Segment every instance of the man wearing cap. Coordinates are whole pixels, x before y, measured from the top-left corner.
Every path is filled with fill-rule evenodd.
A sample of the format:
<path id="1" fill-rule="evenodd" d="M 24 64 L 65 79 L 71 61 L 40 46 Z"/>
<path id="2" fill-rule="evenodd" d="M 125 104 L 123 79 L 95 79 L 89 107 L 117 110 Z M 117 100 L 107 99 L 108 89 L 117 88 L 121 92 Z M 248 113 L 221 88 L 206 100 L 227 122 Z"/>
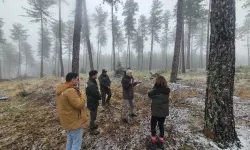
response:
<path id="1" fill-rule="evenodd" d="M 99 100 L 101 100 L 101 96 L 99 90 L 98 91 L 98 86 L 96 81 L 98 73 L 96 70 L 93 70 L 89 72 L 89 79 L 87 83 L 86 84 L 86 88 L 87 102 L 87 106 L 90 112 L 90 127 L 89 125 L 90 133 L 93 135 L 98 135 L 99 133 L 99 131 L 97 131 L 98 127 L 99 126 L 95 124 L 95 121 L 97 116 L 97 112 L 99 104 Z"/>
<path id="2" fill-rule="evenodd" d="M 103 106 L 107 105 L 105 104 L 110 105 L 110 99 L 112 95 L 111 96 L 111 91 L 110 87 L 111 83 L 109 76 L 107 74 L 107 70 L 103 69 L 102 72 L 103 73 L 99 76 L 98 80 L 99 79 L 100 86 L 102 99 L 102 106 Z M 106 100 L 106 96 L 108 96 L 107 98 Z"/>
<path id="3" fill-rule="evenodd" d="M 141 82 L 139 82 L 134 80 L 133 76 L 132 75 L 132 70 L 130 69 L 128 69 L 124 75 L 122 79 L 122 83 L 123 91 L 123 102 L 122 119 L 123 123 L 128 123 L 128 116 L 132 117 L 136 117 L 136 115 L 134 113 L 134 101 L 133 103 L 134 95 L 134 86 Z"/>

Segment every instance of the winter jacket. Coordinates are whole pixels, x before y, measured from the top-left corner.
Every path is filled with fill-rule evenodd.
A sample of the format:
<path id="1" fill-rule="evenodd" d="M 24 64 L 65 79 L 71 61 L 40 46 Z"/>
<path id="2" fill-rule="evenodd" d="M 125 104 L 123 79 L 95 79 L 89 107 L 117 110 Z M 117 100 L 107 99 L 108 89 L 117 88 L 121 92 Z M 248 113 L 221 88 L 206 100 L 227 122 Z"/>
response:
<path id="1" fill-rule="evenodd" d="M 149 98 L 152 99 L 151 109 L 152 113 L 152 116 L 161 117 L 165 117 L 169 115 L 169 97 L 170 89 L 168 88 L 163 88 L 157 87 L 152 90 L 152 91 L 148 93 Z"/>
<path id="2" fill-rule="evenodd" d="M 62 83 L 56 87 L 56 102 L 58 114 L 61 125 L 64 130 L 72 130 L 81 128 L 83 124 L 87 122 L 88 121 L 87 116 L 87 112 L 85 106 L 85 102 L 86 98 L 85 94 L 81 93 L 79 93 L 76 89 L 69 85 L 64 83 Z"/>
<path id="3" fill-rule="evenodd" d="M 123 99 L 133 99 L 134 97 L 134 86 L 138 85 L 136 84 L 138 83 L 134 82 L 134 78 L 129 76 L 126 74 L 125 74 L 122 79 L 121 83 L 123 88 Z"/>
<path id="4" fill-rule="evenodd" d="M 101 74 L 98 79 L 99 79 L 100 86 L 100 90 L 103 91 L 108 91 L 111 84 L 111 83 L 110 79 L 108 75 Z"/>
<path id="5" fill-rule="evenodd" d="M 87 107 L 90 109 L 96 109 L 99 105 L 99 100 L 101 100 L 101 97 L 98 87 L 96 80 L 90 77 L 87 83 L 86 82 L 86 87 L 87 103 Z"/>

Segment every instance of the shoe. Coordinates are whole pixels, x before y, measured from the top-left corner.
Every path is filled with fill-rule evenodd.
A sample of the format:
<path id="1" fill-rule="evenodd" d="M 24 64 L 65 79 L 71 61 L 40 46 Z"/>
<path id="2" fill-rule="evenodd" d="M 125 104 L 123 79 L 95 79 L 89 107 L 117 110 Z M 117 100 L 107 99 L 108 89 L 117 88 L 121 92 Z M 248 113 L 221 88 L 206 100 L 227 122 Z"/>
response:
<path id="1" fill-rule="evenodd" d="M 90 129 L 90 134 L 93 135 L 99 135 L 100 133 L 98 130 Z"/>
<path id="2" fill-rule="evenodd" d="M 94 124 L 96 125 L 92 128 L 94 129 L 98 129 L 98 125 Z"/>
<path id="3" fill-rule="evenodd" d="M 137 117 L 137 115 L 133 113 L 128 116 L 132 117 Z"/>
<path id="4" fill-rule="evenodd" d="M 127 124 L 128 124 L 128 120 L 126 119 L 122 119 L 122 123 Z"/>
<path id="5" fill-rule="evenodd" d="M 159 142 L 158 147 L 159 149 L 164 150 L 164 143 L 163 142 Z"/>

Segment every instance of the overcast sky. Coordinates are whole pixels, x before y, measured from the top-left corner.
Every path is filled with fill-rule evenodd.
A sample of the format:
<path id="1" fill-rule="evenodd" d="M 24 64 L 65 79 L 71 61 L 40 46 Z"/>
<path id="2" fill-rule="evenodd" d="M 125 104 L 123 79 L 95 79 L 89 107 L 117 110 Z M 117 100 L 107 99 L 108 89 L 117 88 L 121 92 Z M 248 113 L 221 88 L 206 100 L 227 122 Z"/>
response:
<path id="1" fill-rule="evenodd" d="M 4 29 L 5 37 L 10 41 L 11 41 L 10 37 L 9 39 L 10 33 L 9 29 L 12 28 L 12 23 L 19 23 L 23 24 L 28 31 L 29 36 L 28 41 L 32 46 L 34 51 L 37 51 L 38 31 L 40 24 L 36 23 L 30 23 L 30 18 L 26 18 L 19 15 L 25 15 L 25 11 L 21 8 L 23 7 L 28 8 L 29 6 L 26 0 L 5 0 L 5 2 L 0 4 L 0 18 L 3 18 L 5 24 L 3 28 Z M 71 11 L 75 9 L 75 0 L 66 0 L 70 5 L 62 4 L 62 16 L 64 21 L 67 21 L 69 19 L 73 19 L 71 15 Z M 108 20 L 110 20 L 110 6 L 102 3 L 104 0 L 86 0 L 87 4 L 88 14 L 93 14 L 97 5 L 103 4 L 105 10 L 109 12 L 109 16 Z M 153 0 L 136 0 L 139 4 L 139 11 L 137 17 L 143 14 L 149 17 L 150 8 Z M 243 21 L 247 11 L 241 9 L 241 7 L 244 2 L 238 0 L 236 3 L 237 26 L 241 25 Z M 161 0 L 164 4 L 163 10 L 169 10 L 173 13 L 173 6 L 176 4 L 177 0 Z M 103 53 L 111 53 L 111 32 L 110 27 L 107 27 L 108 39 L 108 43 Z M 243 57 L 246 53 L 246 47 L 242 47 L 243 43 L 237 40 L 236 52 L 242 54 Z M 91 36 L 91 40 L 96 48 L 96 38 L 95 40 L 96 32 L 96 28 L 95 30 L 92 24 L 91 31 L 92 35 Z M 119 16 L 119 19 L 123 21 L 123 17 L 121 16 L 122 10 L 121 4 L 117 13 L 115 14 Z M 51 10 L 54 14 L 54 18 L 57 19 L 58 8 L 55 6 Z M 157 43 L 154 50 L 159 52 L 160 48 Z M 149 46 L 149 40 L 146 47 L 146 51 L 149 51 L 150 47 Z M 175 23 L 171 23 L 171 27 L 175 26 Z M 173 51 L 171 47 L 170 51 Z"/>

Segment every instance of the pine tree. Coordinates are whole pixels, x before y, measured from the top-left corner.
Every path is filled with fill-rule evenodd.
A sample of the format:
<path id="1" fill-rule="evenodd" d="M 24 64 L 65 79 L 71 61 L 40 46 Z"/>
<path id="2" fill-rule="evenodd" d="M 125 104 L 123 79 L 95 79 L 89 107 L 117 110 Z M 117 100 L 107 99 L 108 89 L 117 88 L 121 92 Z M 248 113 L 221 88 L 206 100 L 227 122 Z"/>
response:
<path id="1" fill-rule="evenodd" d="M 234 78 L 235 74 L 235 12 L 235 0 L 212 0 L 211 7 L 211 34 L 210 45 L 209 60 L 208 69 L 207 84 L 205 106 L 205 135 L 209 138 L 218 143 L 221 148 L 227 148 L 236 143 L 238 140 L 235 128 L 233 105 Z"/>
<path id="2" fill-rule="evenodd" d="M 4 33 L 2 28 L 4 24 L 3 20 L 4 19 L 0 18 L 0 79 L 2 79 L 2 61 L 4 57 L 3 56 L 3 45 L 5 41 L 4 37 Z"/>
<path id="3" fill-rule="evenodd" d="M 170 11 L 168 10 L 166 10 L 163 16 L 163 25 L 164 23 L 163 32 L 164 32 L 161 40 L 161 46 L 164 53 L 166 59 L 165 59 L 166 61 L 165 66 L 166 64 L 165 69 L 169 68 L 168 67 L 168 58 L 167 60 L 168 56 L 168 52 L 167 49 L 168 51 L 169 41 L 169 26 L 171 15 Z"/>
<path id="4" fill-rule="evenodd" d="M 161 1 L 159 0 L 153 0 L 152 6 L 151 7 L 149 23 L 149 32 L 151 36 L 151 48 L 150 57 L 149 70 L 153 69 L 152 68 L 153 51 L 154 40 L 155 41 L 159 43 L 160 41 L 159 37 L 159 33 L 161 29 L 162 25 L 162 14 L 163 10 L 162 9 L 163 5 Z"/>
<path id="5" fill-rule="evenodd" d="M 81 36 L 82 20 L 82 11 L 83 1 L 81 0 L 76 0 L 75 18 L 74 30 L 73 41 L 73 48 L 72 65 L 72 72 L 79 73 L 79 62 L 80 46 Z"/>
<path id="6" fill-rule="evenodd" d="M 68 59 L 68 72 L 70 72 L 70 64 L 72 53 L 73 37 L 74 27 L 73 29 L 74 23 L 74 22 L 70 20 L 66 22 L 65 31 L 65 36 L 64 41 L 65 45 L 65 49 L 67 49 Z"/>
<path id="7" fill-rule="evenodd" d="M 97 49 L 97 70 L 99 70 L 99 66 L 100 58 L 101 46 L 102 48 L 103 44 L 106 45 L 107 41 L 106 33 L 105 28 L 107 20 L 108 14 L 107 12 L 103 11 L 103 9 L 100 4 L 100 6 L 95 7 L 96 13 L 93 14 L 93 21 L 94 23 L 96 28 L 98 28 L 98 32 L 96 38 L 97 36 L 97 46 L 98 44 Z M 101 37 L 102 38 L 102 46 L 101 43 Z"/>
<path id="8" fill-rule="evenodd" d="M 32 48 L 30 44 L 26 42 L 22 42 L 24 43 L 21 43 L 21 50 L 23 54 L 23 55 L 25 58 L 25 76 L 27 76 L 28 71 L 30 71 L 32 67 L 33 65 L 34 67 L 35 60 L 33 54 Z"/>
<path id="9" fill-rule="evenodd" d="M 141 68 L 139 69 L 143 70 L 144 56 L 144 45 L 145 41 L 146 41 L 148 40 L 147 35 L 148 31 L 147 33 L 148 29 L 148 22 L 145 15 L 141 15 L 139 19 L 138 31 L 139 33 L 142 37 L 142 42 L 141 57 Z"/>
<path id="10" fill-rule="evenodd" d="M 177 5 L 177 21 L 176 30 L 175 45 L 173 61 L 172 66 L 172 70 L 170 80 L 170 82 L 176 82 L 178 70 L 179 60 L 180 54 L 181 42 L 182 38 L 183 22 L 183 14 L 184 0 L 178 0 Z"/>
<path id="11" fill-rule="evenodd" d="M 113 60 L 112 67 L 114 71 L 116 68 L 116 64 L 115 49 L 115 40 L 114 33 L 115 35 L 114 30 L 114 6 L 117 11 L 118 7 L 118 3 L 122 2 L 119 0 L 104 0 L 102 1 L 108 3 L 111 7 L 111 20 L 112 24 L 111 22 L 112 32 L 112 57 L 113 55 L 112 60 Z"/>
<path id="12" fill-rule="evenodd" d="M 30 21 L 33 23 L 39 23 L 40 21 L 41 27 L 41 43 L 43 43 L 44 25 L 45 24 L 47 23 L 49 19 L 52 19 L 51 15 L 49 11 L 49 9 L 51 6 L 56 4 L 56 1 L 52 0 L 28 0 L 28 4 L 29 4 L 31 8 L 30 9 L 24 8 L 22 8 L 26 11 L 27 15 L 26 17 L 34 18 Z M 44 44 L 41 44 L 41 63 L 40 74 L 40 78 L 43 78 L 43 71 L 44 53 Z"/>
<path id="13" fill-rule="evenodd" d="M 51 45 L 52 38 L 51 38 L 49 30 L 45 28 L 43 31 L 43 39 L 40 38 L 42 37 L 39 38 L 38 45 L 38 56 L 42 57 L 41 56 L 43 52 L 43 59 L 46 61 L 48 61 L 50 57 L 51 49 L 51 47 L 52 43 Z M 41 31 L 39 31 L 38 34 L 41 34 Z M 41 48 L 43 47 L 43 51 Z M 43 46 L 42 45 L 43 42 Z"/>
<path id="14" fill-rule="evenodd" d="M 128 64 L 129 69 L 131 66 L 130 44 L 130 40 L 134 38 L 133 37 L 136 31 L 135 28 L 136 21 L 135 16 L 138 11 L 139 11 L 139 7 L 138 3 L 133 0 L 127 0 L 125 3 L 124 8 L 123 6 L 123 11 L 122 15 L 125 16 L 124 23 L 125 29 L 127 40 L 128 45 L 127 49 L 128 57 L 126 63 L 126 68 Z"/>
<path id="15" fill-rule="evenodd" d="M 188 42 L 187 55 L 187 59 L 186 68 L 189 69 L 191 68 L 191 43 L 192 35 L 196 29 L 199 21 L 202 16 L 203 13 L 204 15 L 204 9 L 203 0 L 185 0 L 184 9 L 184 16 L 188 29 Z"/>
<path id="16" fill-rule="evenodd" d="M 24 29 L 23 25 L 19 24 L 20 23 L 17 23 L 13 24 L 13 29 L 9 30 L 11 31 L 11 36 L 12 40 L 18 44 L 19 53 L 18 62 L 19 62 L 18 65 L 18 75 L 16 76 L 20 77 L 21 75 L 21 66 L 22 62 L 21 59 L 22 55 L 21 53 L 21 49 L 20 47 L 22 43 L 26 41 L 28 36 L 27 31 L 28 30 Z"/>

